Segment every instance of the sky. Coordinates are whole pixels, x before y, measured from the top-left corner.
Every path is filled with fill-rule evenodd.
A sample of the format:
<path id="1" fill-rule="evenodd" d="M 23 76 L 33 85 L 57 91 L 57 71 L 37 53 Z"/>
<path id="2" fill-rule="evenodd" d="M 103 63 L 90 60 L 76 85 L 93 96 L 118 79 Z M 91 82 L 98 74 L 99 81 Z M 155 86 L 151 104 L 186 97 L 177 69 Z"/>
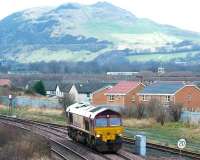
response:
<path id="1" fill-rule="evenodd" d="M 199 5 L 200 7 L 200 0 L 104 0 L 129 11 L 130 11 L 138 17 L 143 18 L 148 18 L 159 23 L 173 25 L 183 29 L 200 32 L 200 22 L 199 18 L 200 12 Z M 84 4 L 92 4 L 102 0 L 0 0 L 0 20 L 14 12 L 23 10 L 29 8 L 47 6 L 57 6 L 64 3 L 71 2 L 76 2 Z"/>

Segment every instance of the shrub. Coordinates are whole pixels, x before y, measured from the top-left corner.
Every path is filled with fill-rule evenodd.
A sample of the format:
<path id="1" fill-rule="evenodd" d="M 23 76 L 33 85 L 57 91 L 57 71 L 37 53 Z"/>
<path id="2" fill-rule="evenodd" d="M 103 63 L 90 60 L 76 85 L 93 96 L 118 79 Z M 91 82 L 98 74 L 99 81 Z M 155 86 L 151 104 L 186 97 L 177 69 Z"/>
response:
<path id="1" fill-rule="evenodd" d="M 27 89 L 29 90 L 25 90 L 25 94 L 32 95 L 34 95 L 34 91 L 31 89 Z"/>
<path id="2" fill-rule="evenodd" d="M 43 82 L 42 81 L 38 81 L 33 85 L 33 89 L 35 92 L 45 96 L 46 94 L 45 88 Z"/>

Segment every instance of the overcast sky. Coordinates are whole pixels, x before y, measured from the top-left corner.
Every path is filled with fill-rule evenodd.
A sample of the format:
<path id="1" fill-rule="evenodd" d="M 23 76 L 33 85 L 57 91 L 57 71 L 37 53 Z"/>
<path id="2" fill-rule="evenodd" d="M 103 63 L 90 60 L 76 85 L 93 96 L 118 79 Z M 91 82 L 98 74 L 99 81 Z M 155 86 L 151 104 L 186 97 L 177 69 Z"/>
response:
<path id="1" fill-rule="evenodd" d="M 164 24 L 168 24 L 176 26 L 181 28 L 190 30 L 200 32 L 200 19 L 199 21 L 200 13 L 200 0 L 104 0 L 125 9 L 126 9 L 130 11 L 134 14 L 139 17 L 148 18 L 157 22 Z M 76 2 L 84 4 L 92 4 L 98 1 L 99 0 L 0 0 L 0 19 L 1 19 L 10 14 L 14 12 L 29 8 L 35 7 L 48 6 L 57 6 L 63 3 L 72 2 Z"/>

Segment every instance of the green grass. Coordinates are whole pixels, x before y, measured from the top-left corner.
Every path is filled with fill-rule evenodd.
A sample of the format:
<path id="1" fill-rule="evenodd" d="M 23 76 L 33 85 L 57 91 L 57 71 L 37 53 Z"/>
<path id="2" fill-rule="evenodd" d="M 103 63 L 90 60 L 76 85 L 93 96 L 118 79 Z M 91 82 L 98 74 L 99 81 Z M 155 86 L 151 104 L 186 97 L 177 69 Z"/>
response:
<path id="1" fill-rule="evenodd" d="M 103 49 L 97 52 L 92 52 L 84 50 L 73 52 L 69 50 L 63 49 L 57 51 L 53 51 L 46 48 L 39 49 L 32 51 L 28 52 L 24 51 L 18 54 L 17 53 L 17 57 L 8 57 L 10 56 L 6 57 L 11 60 L 15 60 L 21 63 L 32 63 L 40 61 L 48 62 L 53 61 L 63 61 L 78 62 L 83 61 L 81 62 L 86 62 L 94 60 L 96 57 L 102 54 L 107 51 L 111 50 L 111 45 L 110 47 Z M 25 47 L 26 49 L 26 46 Z"/>
<path id="2" fill-rule="evenodd" d="M 187 142 L 187 145 L 186 150 L 195 151 L 193 152 L 200 153 L 200 149 L 199 151 L 200 145 L 200 126 L 190 126 L 186 124 L 184 124 L 180 122 L 176 123 L 172 122 L 167 123 L 163 126 L 162 126 L 158 123 L 154 122 L 154 124 L 145 126 L 146 125 L 136 126 L 134 128 L 134 123 L 131 127 L 127 127 L 125 131 L 125 134 L 129 137 L 133 137 L 133 135 L 138 134 L 143 134 L 147 136 L 147 139 L 149 142 L 156 143 L 164 145 L 173 147 L 177 147 L 177 141 L 181 138 L 185 138 Z M 135 121 L 137 120 L 133 120 L 133 124 Z"/>
<path id="3" fill-rule="evenodd" d="M 168 62 L 168 61 L 182 58 L 186 58 L 188 56 L 196 56 L 194 55 L 198 54 L 198 52 L 182 52 L 178 53 L 174 53 L 166 54 L 168 53 L 164 54 L 163 53 L 161 54 L 154 54 L 140 55 L 136 55 L 128 56 L 127 59 L 131 62 L 135 61 L 142 62 L 146 62 L 151 60 L 155 61 L 159 61 Z"/>

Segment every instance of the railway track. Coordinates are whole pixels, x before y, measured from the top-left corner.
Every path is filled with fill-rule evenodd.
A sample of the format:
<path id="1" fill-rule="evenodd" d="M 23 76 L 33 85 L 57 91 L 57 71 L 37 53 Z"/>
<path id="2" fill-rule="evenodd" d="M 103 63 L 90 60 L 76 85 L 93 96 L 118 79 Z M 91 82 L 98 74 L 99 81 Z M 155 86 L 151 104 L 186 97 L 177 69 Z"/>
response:
<path id="1" fill-rule="evenodd" d="M 110 155 L 98 153 L 97 152 L 77 143 L 72 142 L 67 136 L 67 131 L 65 126 L 54 124 L 35 121 L 22 119 L 0 115 L 1 124 L 2 123 L 12 125 L 25 130 L 29 132 L 33 132 L 42 136 L 46 138 L 50 141 L 51 145 L 51 151 L 60 158 L 66 160 L 70 159 L 70 160 L 74 159 L 87 160 L 97 160 L 95 159 L 102 160 L 112 160 L 113 158 L 116 160 L 140 160 L 143 158 L 138 157 L 133 154 L 126 151 L 123 151 L 128 153 L 124 155 L 129 155 L 127 158 L 126 156 L 119 154 L 121 153 L 115 154 L 108 154 Z"/>
<path id="2" fill-rule="evenodd" d="M 151 143 L 147 143 L 147 148 L 153 149 L 161 151 L 170 153 L 178 155 L 180 155 L 180 150 L 175 148 L 165 146 L 157 144 Z M 184 150 L 182 150 L 181 153 L 182 156 L 194 159 L 195 160 L 200 160 L 200 154 Z M 124 142 L 129 144 L 131 145 L 135 145 L 135 140 L 130 138 L 124 137 Z"/>
<path id="3" fill-rule="evenodd" d="M 147 147 L 155 150 L 166 152 L 178 155 L 180 155 L 180 150 L 175 148 L 165 146 L 157 144 L 151 143 L 147 143 Z M 198 160 L 200 160 L 200 154 L 184 150 L 182 150 L 181 153 L 181 155 L 186 157 Z M 132 145 L 135 145 L 135 140 L 133 139 L 129 139 L 131 138 L 124 137 L 124 142 Z M 45 124 L 49 124 L 55 127 L 59 127 L 63 128 L 66 126 L 54 124 L 48 123 Z M 37 120 L 36 122 L 38 123 Z"/>
<path id="4" fill-rule="evenodd" d="M 43 122 L 36 121 L 30 120 L 21 119 L 17 118 L 9 117 L 2 115 L 0 115 L 0 119 L 8 119 L 8 117 L 10 121 L 15 121 L 17 120 L 18 122 L 30 125 L 30 124 L 35 125 L 37 126 L 35 127 L 41 126 L 39 127 L 44 127 L 42 130 L 50 132 L 50 133 L 55 135 L 59 137 L 60 136 L 63 138 L 67 138 L 67 133 L 66 126 L 62 125 L 55 124 Z M 177 150 L 179 149 L 169 147 L 156 144 L 151 143 L 147 143 L 147 148 L 149 148 L 160 151 L 165 152 L 171 153 L 173 154 L 180 155 L 180 150 Z M 182 156 L 198 160 L 200 160 L 200 154 L 188 151 L 182 150 L 181 154 Z M 134 145 L 135 143 L 134 139 L 132 139 L 124 137 L 124 142 L 130 144 L 130 145 Z M 109 156 L 104 156 L 105 159 L 109 158 L 107 157 Z M 124 154 L 122 155 L 118 155 L 118 157 L 123 156 Z M 125 160 L 128 157 L 124 157 Z M 52 130 L 47 130 L 50 129 Z M 116 156 L 115 154 L 114 157 Z M 103 158 L 103 155 L 102 156 Z"/>

